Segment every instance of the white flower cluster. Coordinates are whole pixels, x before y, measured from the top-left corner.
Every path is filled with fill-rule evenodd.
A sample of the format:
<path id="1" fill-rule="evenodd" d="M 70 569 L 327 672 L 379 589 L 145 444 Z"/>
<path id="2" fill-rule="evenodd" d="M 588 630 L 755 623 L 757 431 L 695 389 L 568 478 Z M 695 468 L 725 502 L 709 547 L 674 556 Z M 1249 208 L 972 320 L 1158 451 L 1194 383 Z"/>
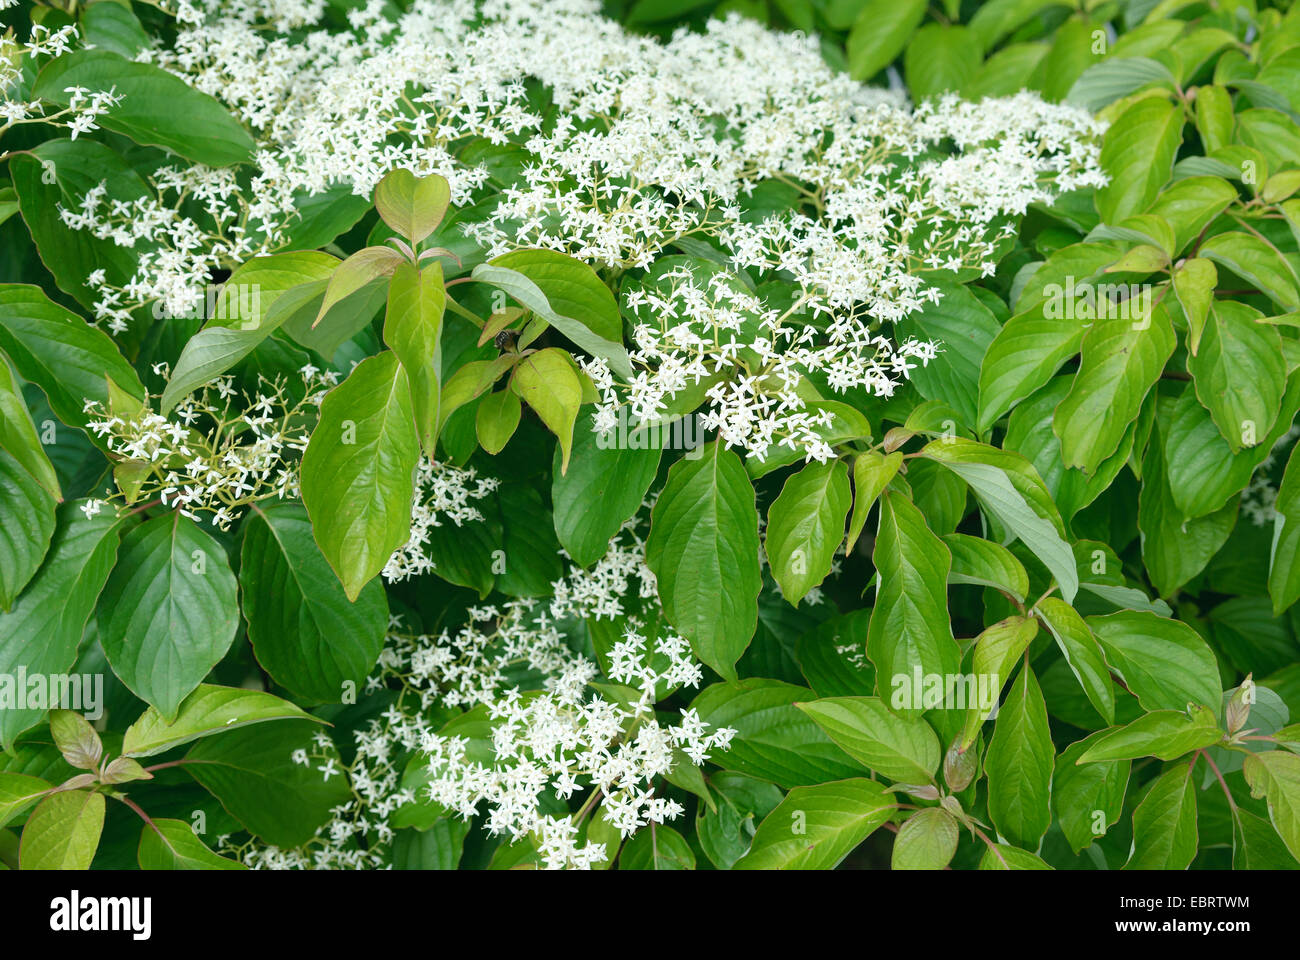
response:
<path id="1" fill-rule="evenodd" d="M 19 81 L 24 72 L 23 57 L 32 60 L 58 57 L 72 50 L 78 34 L 76 25 L 69 25 L 53 30 L 42 24 L 34 24 L 27 43 L 20 44 L 11 34 L 0 34 L 0 135 L 17 124 L 44 123 L 67 128 L 70 138 L 75 140 L 79 134 L 98 129 L 97 119 L 122 99 L 114 87 L 106 91 L 92 91 L 76 86 L 64 89 L 69 98 L 65 107 L 48 113 L 48 103 L 41 100 L 13 100 L 13 95 L 20 87 Z M 13 4 L 0 2 L 0 11 Z M 0 160 L 9 154 L 0 151 Z"/>
<path id="2" fill-rule="evenodd" d="M 445 463 L 436 463 L 427 456 L 422 456 L 417 470 L 411 520 L 410 539 L 391 556 L 382 573 L 387 582 L 402 581 L 434 570 L 436 565 L 425 550 L 432 529 L 443 525 L 443 520 L 449 520 L 458 527 L 470 522 L 483 521 L 483 515 L 470 501 L 484 499 L 498 487 L 499 481 L 495 478 L 478 478 L 474 468 L 464 469 Z"/>
<path id="3" fill-rule="evenodd" d="M 632 34 L 600 15 L 597 0 L 414 0 L 400 16 L 378 1 L 351 9 L 348 30 L 313 29 L 325 5 L 316 0 L 183 0 L 175 43 L 140 54 L 224 102 L 258 138 L 250 183 L 236 188 L 234 173 L 197 166 L 163 168 L 146 198 L 93 198 L 64 210 L 65 222 L 138 249 L 136 276 L 118 291 L 101 286 L 100 316 L 122 323 L 132 308 L 156 299 L 179 311 L 196 298 L 210 271 L 287 243 L 302 200 L 333 190 L 366 195 L 395 166 L 448 179 L 462 230 L 491 255 L 526 246 L 558 249 L 603 268 L 609 281 L 683 250 L 726 267 L 717 283 L 691 276 L 641 302 L 632 383 L 617 383 L 598 362 L 587 369 L 602 387 L 601 424 L 625 403 L 643 419 L 663 411 L 682 390 L 707 382 L 709 422 L 732 444 L 761 459 L 773 443 L 786 443 L 813 460 L 826 458 L 825 416 L 806 407 L 809 394 L 859 389 L 886 396 L 936 349 L 911 340 L 895 346 L 889 325 L 937 298 L 926 272 L 989 273 L 1017 215 L 1061 192 L 1104 183 L 1098 162 L 1098 124 L 1085 113 L 1025 95 L 971 104 L 949 97 L 911 109 L 895 94 L 866 87 L 824 65 L 816 38 L 775 33 L 737 14 L 663 42 Z"/>
<path id="4" fill-rule="evenodd" d="M 392 695 L 391 706 L 354 733 L 357 751 L 351 765 L 342 763 L 327 736 L 294 755 L 295 762 L 313 766 L 326 778 L 345 773 L 355 798 L 337 808 L 312 842 L 294 851 L 249 842 L 224 848 L 250 866 L 276 869 L 373 868 L 390 862 L 394 815 L 406 805 L 433 801 L 466 818 L 482 814 L 487 831 L 534 844 L 544 867 L 588 867 L 611 856 L 602 843 L 581 843 L 581 826 L 588 816 L 600 816 L 625 837 L 649 823 L 662 823 L 682 815 L 678 802 L 656 795 L 653 781 L 681 763 L 702 764 L 714 750 L 725 749 L 736 731 L 726 728 L 712 730 L 691 710 L 682 710 L 680 721 L 667 725 L 655 714 L 655 703 L 676 688 L 698 686 L 703 675 L 685 640 L 670 632 L 651 640 L 638 631 L 636 618 L 608 654 L 609 695 L 591 695 L 590 684 L 602 678 L 598 666 L 576 652 L 559 619 L 621 616 L 622 601 L 653 603 L 653 579 L 644 566 L 633 520 L 611 544 L 610 553 L 589 572 L 572 566 L 550 601 L 528 599 L 469 609 L 466 624 L 436 635 L 409 633 L 394 617 L 384 649 L 366 687 L 367 697 Z M 447 719 L 477 709 L 492 728 L 490 739 L 473 744 L 455 733 L 438 733 Z M 580 812 L 558 817 L 553 805 L 589 790 Z M 412 782 L 410 757 L 428 772 Z"/>
<path id="5" fill-rule="evenodd" d="M 699 268 L 680 263 L 663 272 L 654 287 L 632 287 L 623 298 L 628 311 L 636 320 L 630 357 L 637 371 L 630 384 L 617 384 L 603 360 L 582 361 L 602 397 L 594 416 L 595 429 L 606 432 L 618 425 L 623 404 L 637 422 L 655 420 L 678 393 L 702 383 L 708 386 L 700 426 L 761 461 L 774 443 L 797 450 L 810 460 L 824 461 L 835 455 L 826 438 L 835 417 L 828 409 L 809 408 L 804 390 L 809 371 L 820 371 L 834 391 L 863 386 L 871 393 L 887 397 L 917 363 L 926 364 L 937 355 L 934 344 L 910 338 L 897 346 L 847 313 L 819 326 L 809 312 L 811 296 L 806 295 L 783 310 L 770 306 L 745 286 L 741 276 L 724 270 L 703 277 Z"/>
<path id="6" fill-rule="evenodd" d="M 314 417 L 326 390 L 336 382 L 337 374 L 308 367 L 302 373 L 302 383 L 291 392 L 284 380 L 269 381 L 260 376 L 256 396 L 248 396 L 236 388 L 231 377 L 222 377 L 201 388 L 178 404 L 170 416 L 162 416 L 145 403 L 130 411 L 111 411 L 98 401 L 87 399 L 84 412 L 98 418 L 88 421 L 87 429 L 104 439 L 109 453 L 128 469 L 133 502 L 156 498 L 161 504 L 197 521 L 204 512 L 219 529 L 227 530 L 246 505 L 270 497 L 295 498 L 299 496 L 298 462 L 309 441 L 302 424 L 305 415 Z M 109 503 L 104 499 L 90 499 L 82 508 L 90 517 Z M 153 371 L 166 377 L 166 366 L 159 364 Z M 119 476 L 119 488 L 129 484 Z"/>
<path id="7" fill-rule="evenodd" d="M 628 520 L 611 540 L 606 554 L 589 569 L 573 566 L 566 577 L 552 584 L 551 616 L 560 621 L 567 618 L 578 619 L 613 620 L 628 613 L 628 599 L 636 598 L 635 608 L 657 597 L 657 580 L 645 562 L 645 545 L 639 529 L 644 527 L 651 503 L 646 502 L 634 517 Z"/>
<path id="8" fill-rule="evenodd" d="M 714 749 L 725 749 L 736 732 L 727 727 L 711 731 L 693 710 L 682 709 L 680 722 L 664 725 L 654 711 L 652 690 L 685 677 L 698 683 L 699 671 L 682 644 L 658 643 L 654 652 L 669 655 L 667 669 L 651 669 L 645 638 L 630 632 L 617 652 L 617 676 L 643 683 L 642 697 L 624 703 L 598 696 L 585 700 L 585 685 L 595 673 L 594 665 L 575 665 L 540 694 L 522 694 L 515 688 L 485 707 L 492 724 L 492 758 L 486 763 L 472 757 L 465 737 L 433 735 L 423 743 L 429 765 L 428 798 L 470 818 L 486 803 L 486 829 L 493 834 L 507 834 L 516 841 L 532 833 L 540 838 L 539 852 L 547 868 L 585 867 L 608 858 L 603 843 L 577 844 L 578 824 L 571 818 L 550 818 L 541 807 L 544 792 L 550 790 L 562 800 L 587 787 L 593 788 L 579 820 L 599 801 L 599 815 L 625 838 L 649 823 L 662 823 L 680 816 L 684 809 L 677 801 L 655 795 L 653 780 L 670 772 L 681 757 L 701 765 Z"/>

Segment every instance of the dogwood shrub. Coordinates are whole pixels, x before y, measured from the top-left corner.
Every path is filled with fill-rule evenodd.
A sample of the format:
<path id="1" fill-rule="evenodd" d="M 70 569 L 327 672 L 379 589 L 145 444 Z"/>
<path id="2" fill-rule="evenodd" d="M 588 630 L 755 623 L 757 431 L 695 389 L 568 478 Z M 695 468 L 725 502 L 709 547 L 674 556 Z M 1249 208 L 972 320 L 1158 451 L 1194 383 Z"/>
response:
<path id="1" fill-rule="evenodd" d="M 101 0 L 7 7 L 0 45 L 0 406 L 0 861 L 21 868 L 568 868 L 675 869 L 1297 867 L 1300 791 L 1297 479 L 1290 465 L 1299 400 L 1300 14 L 1248 5 L 945 3 L 929 23 L 924 3 L 781 2 L 774 30 L 765 3 L 600 5 L 590 0 Z"/>

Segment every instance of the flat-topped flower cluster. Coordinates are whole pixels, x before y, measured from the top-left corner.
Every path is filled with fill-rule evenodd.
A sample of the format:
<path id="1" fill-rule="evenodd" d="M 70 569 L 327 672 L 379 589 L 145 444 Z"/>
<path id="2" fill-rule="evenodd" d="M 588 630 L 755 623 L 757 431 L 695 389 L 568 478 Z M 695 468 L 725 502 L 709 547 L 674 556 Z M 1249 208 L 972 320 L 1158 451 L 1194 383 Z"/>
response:
<path id="1" fill-rule="evenodd" d="M 1026 95 L 972 104 L 949 97 L 912 108 L 894 93 L 864 86 L 824 65 L 815 38 L 774 32 L 735 14 L 664 42 L 632 34 L 600 15 L 597 0 L 418 0 L 393 20 L 378 1 L 351 10 L 346 30 L 320 28 L 324 4 L 297 0 L 180 0 L 176 41 L 139 54 L 224 102 L 256 135 L 253 165 L 223 169 L 171 164 L 154 171 L 146 197 L 114 198 L 96 190 L 62 210 L 65 223 L 138 250 L 137 270 L 125 286 L 99 285 L 98 319 L 114 331 L 130 326 L 133 309 L 152 302 L 180 315 L 200 297 L 211 272 L 291 244 L 301 202 L 329 191 L 366 195 L 395 166 L 446 177 L 457 212 L 444 233 L 477 243 L 480 259 L 530 246 L 560 250 L 595 265 L 612 287 L 633 282 L 625 307 L 636 314 L 632 380 L 615 379 L 598 359 L 586 364 L 601 393 L 596 422 L 605 428 L 625 404 L 640 420 L 662 415 L 685 390 L 707 387 L 706 414 L 728 443 L 762 459 L 775 442 L 797 447 L 809 460 L 826 458 L 824 415 L 807 408 L 808 396 L 859 388 L 884 397 L 936 353 L 935 345 L 894 336 L 892 324 L 939 297 L 929 277 L 957 272 L 967 277 L 993 270 L 996 250 L 1028 205 L 1104 181 L 1098 166 L 1098 124 L 1085 113 Z M 640 273 L 662 277 L 667 256 L 713 265 L 718 279 L 671 271 L 672 287 L 638 300 Z"/>
<path id="2" fill-rule="evenodd" d="M 702 765 L 714 751 L 726 749 L 736 732 L 729 728 L 711 729 L 689 708 L 670 724 L 654 708 L 673 689 L 697 687 L 704 676 L 685 639 L 668 630 L 650 638 L 636 629 L 641 620 L 629 616 L 623 638 L 611 646 L 605 671 L 574 649 L 565 625 L 585 617 L 611 619 L 625 594 L 639 594 L 632 581 L 654 584 L 630 524 L 590 572 L 574 566 L 553 587 L 553 597 L 470 608 L 465 624 L 436 635 L 410 632 L 397 617 L 391 621 L 386 646 L 366 687 L 367 696 L 391 696 L 390 707 L 354 732 L 355 757 L 345 765 L 328 734 L 321 734 L 293 760 L 314 767 L 325 778 L 346 773 L 354 794 L 302 849 L 287 850 L 250 841 L 225 846 L 249 866 L 277 869 L 368 868 L 385 866 L 391 856 L 395 814 L 411 805 L 435 803 L 459 819 L 481 816 L 488 832 L 510 842 L 531 842 L 546 868 L 584 868 L 603 863 L 611 854 L 602 842 L 587 842 L 580 828 L 588 817 L 599 817 L 624 838 L 650 823 L 666 823 L 685 812 L 680 802 L 656 793 L 654 781 L 683 763 Z M 487 736 L 470 738 L 463 727 L 438 732 L 442 723 L 462 710 L 471 711 L 491 729 Z M 556 814 L 554 804 L 584 791 L 587 800 L 578 814 Z M 625 598 L 638 606 L 648 603 L 659 620 L 652 593 Z M 592 681 L 607 682 L 609 694 L 592 694 Z"/>

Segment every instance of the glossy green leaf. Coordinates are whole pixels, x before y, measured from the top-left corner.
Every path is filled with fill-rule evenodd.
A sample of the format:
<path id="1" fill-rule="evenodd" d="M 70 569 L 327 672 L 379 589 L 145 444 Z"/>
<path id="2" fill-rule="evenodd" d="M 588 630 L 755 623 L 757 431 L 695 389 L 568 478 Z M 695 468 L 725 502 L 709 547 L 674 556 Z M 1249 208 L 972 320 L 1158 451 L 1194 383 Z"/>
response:
<path id="1" fill-rule="evenodd" d="M 985 768 L 988 780 L 989 815 L 1002 837 L 1028 850 L 1036 850 L 1051 821 L 1050 804 L 1051 782 L 1055 757 L 1043 694 L 1031 669 L 1024 665 L 998 713 L 985 760 Z"/>
<path id="2" fill-rule="evenodd" d="M 240 623 L 236 581 L 230 570 L 224 548 L 193 521 L 173 511 L 134 527 L 123 539 L 117 563 L 105 587 L 97 618 L 104 651 L 117 676 L 139 697 L 155 707 L 168 719 L 175 717 L 183 700 L 194 690 L 231 646 Z"/>
<path id="3" fill-rule="evenodd" d="M 700 458 L 679 460 L 669 471 L 667 481 L 653 509 L 650 534 L 646 542 L 646 563 L 655 574 L 665 616 L 689 640 L 696 655 L 725 678 L 736 678 L 734 665 L 751 641 L 757 624 L 757 599 L 760 587 L 758 524 L 754 490 L 738 456 L 716 441 L 704 447 Z"/>
<path id="4" fill-rule="evenodd" d="M 302 460 L 302 495 L 319 549 L 343 585 L 347 598 L 355 602 L 363 587 L 383 569 L 393 552 L 408 541 L 419 448 L 407 379 L 394 354 L 389 351 L 367 359 L 325 397 L 318 422 Z"/>

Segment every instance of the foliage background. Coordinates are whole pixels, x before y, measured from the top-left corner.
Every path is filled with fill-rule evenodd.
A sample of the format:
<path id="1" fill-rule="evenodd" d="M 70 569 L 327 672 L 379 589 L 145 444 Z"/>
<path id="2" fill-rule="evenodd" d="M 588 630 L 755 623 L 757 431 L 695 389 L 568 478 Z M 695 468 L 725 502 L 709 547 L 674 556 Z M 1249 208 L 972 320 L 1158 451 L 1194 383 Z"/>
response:
<path id="1" fill-rule="evenodd" d="M 699 784 L 682 776 L 665 789 L 689 808 L 685 819 L 629 839 L 618 866 L 731 866 L 753 840 L 756 865 L 981 866 L 1123 867 L 1295 867 L 1300 848 L 1298 740 L 1290 719 L 1300 715 L 1300 536 L 1300 467 L 1290 468 L 1300 396 L 1300 15 L 1286 4 L 1243 3 L 846 0 L 700 3 L 683 0 L 633 0 L 604 7 L 632 29 L 663 36 L 733 10 L 774 26 L 819 33 L 826 62 L 859 80 L 902 88 L 916 101 L 951 91 L 971 99 L 1030 90 L 1095 111 L 1109 124 L 1100 155 L 1111 184 L 1031 207 L 993 273 L 899 326 L 945 342 L 946 352 L 887 401 L 859 397 L 871 444 L 842 443 L 867 532 L 820 587 L 827 602 L 791 606 L 766 570 L 756 604 L 756 628 L 739 657 L 710 658 L 702 694 L 682 690 L 657 705 L 665 712 L 692 704 L 708 722 L 738 730 L 730 750 L 714 752 Z M 5 384 L 7 461 L 4 512 L 9 571 L 32 568 L 1 583 L 0 665 L 36 667 L 30 644 L 71 633 L 79 671 L 102 670 L 110 680 L 105 749 L 113 757 L 145 705 L 105 667 L 105 624 L 160 600 L 108 588 L 86 598 L 22 542 L 33 481 L 52 470 L 65 502 L 99 491 L 110 463 L 81 431 L 63 429 L 39 457 L 15 424 L 74 423 L 81 403 L 62 389 L 74 359 L 31 317 L 56 315 L 16 284 L 30 284 L 77 317 L 88 311 L 71 264 L 99 254 L 58 224 L 31 150 L 55 133 L 37 125 L 7 131 L 0 218 L 0 346 L 15 373 Z M 455 622 L 486 595 L 531 595 L 533 584 L 503 583 L 491 566 L 492 550 L 532 557 L 521 575 L 544 585 L 559 577 L 556 468 L 562 458 L 545 418 L 526 412 L 504 450 L 489 456 L 465 414 L 441 441 L 446 458 L 506 481 L 486 502 L 488 541 L 447 546 L 466 553 L 460 574 L 385 586 L 387 608 L 420 617 L 429 630 Z M 873 653 L 886 636 L 944 634 L 968 641 L 962 670 L 999 663 L 1015 674 L 998 717 L 975 739 L 979 776 L 947 753 L 967 717 L 935 710 L 922 720 L 836 699 L 886 696 L 870 668 L 835 656 L 845 643 Z M 159 822 L 188 822 L 194 808 L 210 808 L 209 835 L 251 833 L 287 845 L 306 837 L 344 795 L 305 780 L 273 795 L 172 769 L 127 791 Z M 238 572 L 200 617 L 233 618 L 236 640 L 205 681 L 234 688 L 260 675 L 249 596 L 251 520 L 229 532 L 204 528 Z M 484 867 L 536 862 L 536 852 L 442 820 L 398 830 L 393 865 Z M 1049 284 L 1148 284 L 1155 305 L 1149 328 L 1053 315 Z M 150 5 L 99 3 L 84 7 L 19 6 L 15 28 L 78 21 L 104 45 L 137 29 L 165 36 L 169 20 Z M 157 853 L 131 812 L 113 803 L 91 853 L 96 867 L 180 864 L 193 834 L 177 834 Z M 76 773 L 31 717 L 6 726 L 0 773 L 60 783 Z M 235 767 L 289 748 L 285 719 L 206 737 L 198 748 Z M 306 681 L 268 688 L 329 722 L 347 763 L 347 734 L 386 708 L 384 697 L 324 705 Z M 152 362 L 178 356 L 187 336 L 165 323 L 122 342 L 122 355 L 98 359 L 97 374 L 124 364 L 158 393 Z M 0 860 L 17 865 L 19 839 L 34 831 L 29 783 L 0 782 Z M 1069 543 L 1080 582 L 1067 601 L 1037 601 L 1052 585 L 1042 524 Z M 852 775 L 868 770 L 911 789 L 913 810 L 884 829 L 868 815 L 883 796 Z M 314 246 L 351 255 L 385 232 L 369 206 L 352 227 Z M 772 510 L 799 467 L 753 476 L 756 506 L 772 531 Z M 917 455 L 877 507 L 863 493 L 894 449 Z M 158 150 L 105 130 L 94 136 L 141 170 L 159 161 Z M 818 810 L 811 858 L 789 848 L 790 810 Z M 1019 534 L 1007 551 L 985 550 L 958 576 L 954 533 L 994 545 Z M 1098 763 L 1074 764 L 1099 731 L 1135 722 Z M 955 829 L 970 816 L 1015 849 L 991 861 L 986 843 Z M 666 454 L 642 489 L 659 490 L 690 469 Z M 14 621 L 25 590 L 39 590 L 48 621 Z M 117 564 L 147 561 L 145 536 L 132 532 L 117 549 Z M 850 501 L 815 504 L 842 533 Z M 381 353 L 381 312 L 357 353 Z M 52 611 L 66 599 L 90 624 L 83 638 L 73 615 Z M 59 744 L 94 751 L 75 724 Z M 1248 719 L 1239 712 L 1246 677 L 1257 695 Z M 174 689 L 143 698 L 172 714 Z M 342 24 L 350 5 L 339 1 L 326 14 Z M 1104 811 L 1105 836 L 1093 837 L 1094 810 Z M 1235 741 L 1243 726 L 1270 740 Z M 51 502 L 44 537 L 58 536 Z M 75 803 L 104 806 L 83 788 Z M 192 862 L 215 865 L 206 848 Z"/>

